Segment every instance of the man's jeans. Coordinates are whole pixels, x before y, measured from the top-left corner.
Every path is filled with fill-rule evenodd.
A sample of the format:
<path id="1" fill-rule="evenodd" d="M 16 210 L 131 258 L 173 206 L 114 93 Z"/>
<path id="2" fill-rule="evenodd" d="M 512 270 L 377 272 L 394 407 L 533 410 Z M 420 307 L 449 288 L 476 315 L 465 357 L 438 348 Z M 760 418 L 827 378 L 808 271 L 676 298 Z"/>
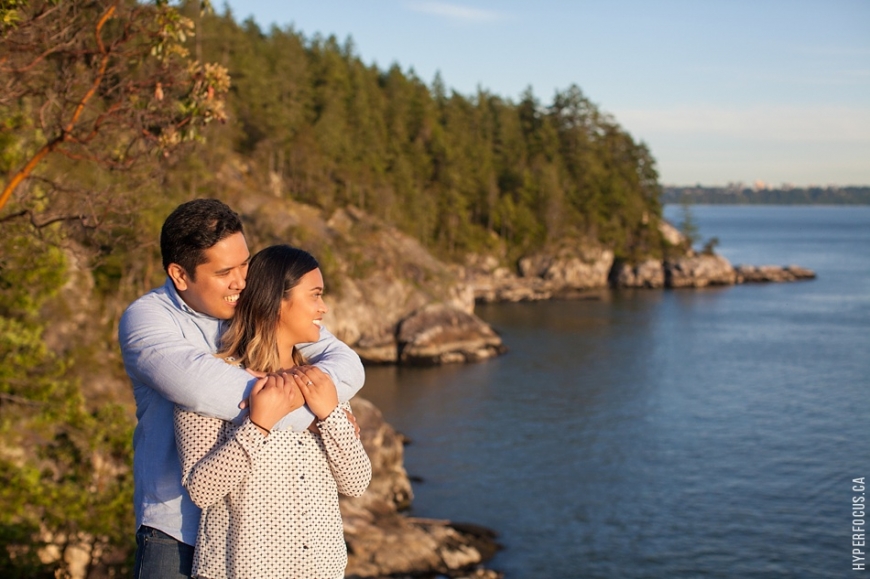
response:
<path id="1" fill-rule="evenodd" d="M 134 572 L 134 579 L 191 579 L 194 547 L 181 542 L 158 530 L 145 526 L 141 526 L 136 533 L 137 547 Z"/>

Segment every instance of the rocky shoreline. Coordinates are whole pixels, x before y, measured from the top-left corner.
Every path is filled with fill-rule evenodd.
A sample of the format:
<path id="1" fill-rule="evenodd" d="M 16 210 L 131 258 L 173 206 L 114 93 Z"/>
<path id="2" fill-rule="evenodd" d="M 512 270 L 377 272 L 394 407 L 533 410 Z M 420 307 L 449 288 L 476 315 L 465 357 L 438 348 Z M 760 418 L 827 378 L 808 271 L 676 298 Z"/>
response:
<path id="1" fill-rule="evenodd" d="M 270 232 L 264 239 L 257 239 L 256 246 L 276 241 L 298 243 L 316 255 L 329 257 L 324 267 L 332 310 L 324 320 L 333 333 L 357 352 L 366 363 L 423 365 L 474 362 L 496 357 L 507 350 L 497 333 L 473 313 L 476 303 L 511 302 L 585 298 L 604 291 L 628 288 L 691 288 L 748 283 L 796 281 L 815 278 L 814 272 L 798 266 L 733 266 L 724 256 L 693 252 L 683 235 L 667 222 L 660 222 L 659 229 L 668 257 L 630 263 L 616 259 L 612 250 L 591 239 L 571 239 L 523 257 L 509 267 L 504 257 L 470 254 L 462 265 L 442 262 L 412 237 L 354 206 L 338 209 L 326 218 L 318 209 L 291 201 L 248 196 L 238 200 L 252 239 L 259 232 Z"/>
<path id="2" fill-rule="evenodd" d="M 513 269 L 492 255 L 469 255 L 464 265 L 447 264 L 437 259 L 416 240 L 353 206 L 337 210 L 327 220 L 315 208 L 286 201 L 247 198 L 239 202 L 248 223 L 247 231 L 270 231 L 274 241 L 304 239 L 307 250 L 330 259 L 322 263 L 330 291 L 331 310 L 324 321 L 336 336 L 351 346 L 367 364 L 398 364 L 429 365 L 483 361 L 507 351 L 498 334 L 474 313 L 475 304 L 484 303 L 593 298 L 604 292 L 630 288 L 700 288 L 744 283 L 785 282 L 815 278 L 814 272 L 797 266 L 733 266 L 722 256 L 695 253 L 673 227 L 663 222 L 659 228 L 670 249 L 668 259 L 627 263 L 616 260 L 612 251 L 591 240 L 576 240 L 520 258 Z M 347 578 L 498 578 L 503 575 L 483 566 L 499 549 L 496 533 L 472 524 L 405 516 L 414 494 L 403 464 L 405 438 L 384 421 L 379 410 L 361 397 L 352 402 L 362 430 L 362 440 L 374 466 L 371 488 L 360 498 L 340 498 L 349 558 Z"/>
<path id="3" fill-rule="evenodd" d="M 352 579 L 436 577 L 498 579 L 502 574 L 483 565 L 500 549 L 495 531 L 473 525 L 441 520 L 409 517 L 402 514 L 414 500 L 412 486 L 403 465 L 405 438 L 385 422 L 379 410 L 366 400 L 357 397 L 353 404 L 361 429 L 363 443 L 372 460 L 373 476 L 370 489 L 360 498 L 340 497 L 349 558 L 346 576 Z M 614 265 L 611 252 L 601 250 L 580 256 L 567 253 L 556 257 L 536 256 L 521 261 L 516 275 L 491 260 L 478 260 L 465 270 L 464 282 L 468 284 L 477 302 L 526 301 L 589 296 L 604 288 L 697 288 L 744 283 L 787 282 L 815 278 L 814 272 L 797 266 L 732 266 L 724 257 L 713 255 L 691 255 L 668 261 L 648 260 L 636 265 Z M 506 349 L 497 334 L 473 314 L 445 304 L 428 304 L 399 321 L 396 327 L 396 363 L 439 364 L 483 360 L 500 354 Z"/>
<path id="4" fill-rule="evenodd" d="M 732 266 L 727 259 L 719 255 L 695 254 L 664 260 L 648 259 L 636 264 L 614 262 L 612 253 L 601 249 L 594 259 L 587 261 L 578 255 L 566 255 L 547 258 L 536 257 L 532 263 L 545 265 L 530 267 L 521 260 L 518 273 L 512 273 L 507 268 L 495 266 L 486 260 L 477 260 L 470 269 L 466 279 L 472 286 L 477 303 L 515 302 L 581 297 L 593 290 L 636 288 L 656 289 L 701 288 L 710 286 L 770 282 L 788 282 L 815 279 L 814 271 L 795 265 Z"/>
<path id="5" fill-rule="evenodd" d="M 411 483 L 403 465 L 405 438 L 385 422 L 379 410 L 367 400 L 357 397 L 352 403 L 361 431 L 362 442 L 372 461 L 373 475 L 369 489 L 360 497 L 339 497 L 349 558 L 345 576 L 349 579 L 446 576 L 456 578 L 499 579 L 501 574 L 481 566 L 499 550 L 495 532 L 472 524 L 462 524 L 444 520 L 410 517 L 402 514 L 410 505 L 413 498 Z"/>

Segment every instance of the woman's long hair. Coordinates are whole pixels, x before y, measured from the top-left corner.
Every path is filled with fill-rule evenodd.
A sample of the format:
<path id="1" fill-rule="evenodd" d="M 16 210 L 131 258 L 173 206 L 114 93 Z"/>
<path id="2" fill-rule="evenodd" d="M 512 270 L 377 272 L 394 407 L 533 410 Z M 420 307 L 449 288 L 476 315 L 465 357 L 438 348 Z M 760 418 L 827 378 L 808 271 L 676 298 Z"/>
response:
<path id="1" fill-rule="evenodd" d="M 274 372 L 281 369 L 276 333 L 282 301 L 300 281 L 305 274 L 319 267 L 315 258 L 306 251 L 286 245 L 275 245 L 258 252 L 250 261 L 245 288 L 242 292 L 236 308 L 236 312 L 222 338 L 222 345 L 218 356 L 251 369 L 266 372 Z M 295 363 L 301 363 L 301 358 L 295 348 L 293 354 Z"/>

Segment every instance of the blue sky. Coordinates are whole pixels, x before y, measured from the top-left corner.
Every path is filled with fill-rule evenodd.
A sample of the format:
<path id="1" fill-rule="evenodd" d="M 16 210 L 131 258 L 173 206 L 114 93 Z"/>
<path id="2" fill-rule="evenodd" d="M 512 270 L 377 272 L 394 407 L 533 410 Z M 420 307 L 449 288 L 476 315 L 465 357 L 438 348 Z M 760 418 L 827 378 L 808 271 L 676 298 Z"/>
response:
<path id="1" fill-rule="evenodd" d="M 864 0 L 574 0 L 459 0 L 448 2 L 420 0 L 232 0 L 227 4 L 239 22 L 250 16 L 266 31 L 272 25 L 291 27 L 310 38 L 315 34 L 351 37 L 362 60 L 385 69 L 395 62 L 430 84 L 438 70 L 447 86 L 467 96 L 481 88 L 515 101 L 528 85 L 543 104 L 549 104 L 555 91 L 576 84 L 594 102 L 654 152 L 663 184 L 723 185 L 730 182 L 807 185 L 870 185 L 870 1 Z"/>

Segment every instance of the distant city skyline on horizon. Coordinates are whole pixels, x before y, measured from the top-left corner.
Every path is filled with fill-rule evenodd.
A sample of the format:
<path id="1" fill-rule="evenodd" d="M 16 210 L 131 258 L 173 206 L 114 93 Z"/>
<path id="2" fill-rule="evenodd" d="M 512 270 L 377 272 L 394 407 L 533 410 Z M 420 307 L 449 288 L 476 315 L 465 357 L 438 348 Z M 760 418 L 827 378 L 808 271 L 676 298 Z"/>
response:
<path id="1" fill-rule="evenodd" d="M 528 86 L 545 106 L 556 92 L 575 84 L 638 141 L 646 142 L 657 162 L 661 184 L 723 186 L 729 182 L 791 184 L 797 187 L 870 185 L 870 63 L 870 3 L 857 0 L 772 0 L 768 2 L 691 3 L 680 0 L 620 0 L 608 3 L 504 0 L 465 0 L 460 2 L 380 0 L 363 4 L 340 0 L 325 0 L 315 3 L 289 0 L 279 5 L 262 0 L 230 0 L 227 5 L 239 22 L 252 17 L 265 32 L 273 25 L 297 30 L 310 40 L 316 35 L 353 40 L 354 51 L 365 63 L 385 70 L 395 63 L 430 85 L 438 73 L 448 88 L 472 97 L 479 88 L 515 102 Z"/>
<path id="2" fill-rule="evenodd" d="M 751 183 L 747 183 L 740 181 L 734 181 L 723 184 L 708 184 L 702 183 L 686 184 L 662 183 L 662 188 L 687 189 L 698 187 L 707 189 L 738 190 L 770 191 L 774 190 L 787 191 L 795 190 L 826 189 L 839 190 L 852 188 L 863 189 L 870 189 L 870 185 L 864 184 L 851 184 L 847 185 L 827 184 L 815 184 L 799 185 L 791 183 L 783 183 L 777 184 L 764 182 L 759 180 Z"/>

